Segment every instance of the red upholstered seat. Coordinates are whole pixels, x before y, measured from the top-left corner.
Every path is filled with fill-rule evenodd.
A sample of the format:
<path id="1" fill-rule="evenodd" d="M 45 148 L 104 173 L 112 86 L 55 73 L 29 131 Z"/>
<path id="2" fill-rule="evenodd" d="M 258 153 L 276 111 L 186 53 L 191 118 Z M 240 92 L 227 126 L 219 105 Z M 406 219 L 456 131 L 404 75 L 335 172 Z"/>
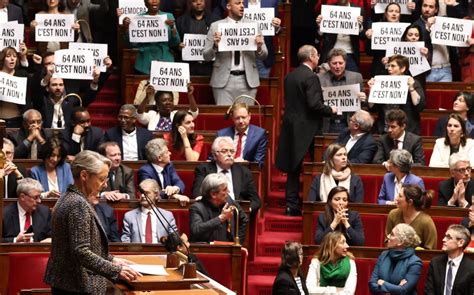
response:
<path id="1" fill-rule="evenodd" d="M 359 175 L 363 183 L 364 187 L 364 203 L 377 203 L 378 194 L 379 194 L 381 186 L 383 182 L 383 175 L 378 176 L 376 175 Z"/>
<path id="2" fill-rule="evenodd" d="M 198 104 L 205 104 L 214 105 L 215 103 L 213 96 L 212 89 L 211 85 L 193 84 L 194 88 L 194 92 L 193 94 Z M 271 105 L 273 104 L 271 100 L 270 90 L 271 89 L 267 86 L 260 85 L 258 89 L 257 94 L 257 99 L 261 105 Z M 187 97 L 187 93 L 183 92 L 179 94 L 179 104 L 189 104 L 189 101 Z"/>
<path id="3" fill-rule="evenodd" d="M 370 279 L 373 270 L 376 263 L 376 259 L 357 258 L 356 256 L 357 278 L 357 282 L 356 295 L 363 295 L 370 294 L 368 286 L 368 283 Z"/>
<path id="4" fill-rule="evenodd" d="M 49 255 L 49 253 L 9 253 L 8 256 L 9 265 L 7 274 L 3 273 L 4 275 L 8 275 L 8 295 L 17 295 L 21 289 L 48 288 L 49 286 L 44 283 L 43 279 Z"/>
<path id="5" fill-rule="evenodd" d="M 421 136 L 432 136 L 433 133 L 436 127 L 436 124 L 438 120 L 438 118 L 423 118 L 420 123 L 421 132 Z"/>
<path id="6" fill-rule="evenodd" d="M 451 109 L 452 107 L 452 98 L 454 97 L 457 92 L 457 90 L 451 89 L 452 90 L 442 89 L 427 89 L 425 93 L 426 100 L 426 104 L 425 109 L 440 109 L 438 108 Z"/>
<path id="7" fill-rule="evenodd" d="M 433 190 L 434 192 L 433 200 L 432 201 L 432 205 L 435 206 L 438 204 L 438 187 L 440 182 L 446 179 L 444 178 L 438 178 L 434 177 L 432 178 L 424 177 L 423 180 L 424 180 L 425 188 L 428 190 Z"/>
<path id="8" fill-rule="evenodd" d="M 442 247 L 442 241 L 448 227 L 452 224 L 460 224 L 463 218 L 461 217 L 451 217 L 437 216 L 433 216 L 432 218 L 435 224 L 437 231 L 437 249 L 441 249 Z"/>

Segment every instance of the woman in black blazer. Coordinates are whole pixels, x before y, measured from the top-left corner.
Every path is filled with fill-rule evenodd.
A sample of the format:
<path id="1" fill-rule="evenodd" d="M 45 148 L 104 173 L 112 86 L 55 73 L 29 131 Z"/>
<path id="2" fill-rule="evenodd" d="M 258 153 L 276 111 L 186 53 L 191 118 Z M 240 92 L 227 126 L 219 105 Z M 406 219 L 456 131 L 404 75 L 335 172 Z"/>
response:
<path id="1" fill-rule="evenodd" d="M 287 241 L 283 249 L 282 248 L 281 261 L 278 273 L 273 284 L 272 291 L 272 295 L 300 295 L 302 294 L 307 295 L 308 291 L 306 286 L 305 279 L 300 268 L 303 261 L 303 251 L 302 246 L 300 243 L 293 241 Z"/>

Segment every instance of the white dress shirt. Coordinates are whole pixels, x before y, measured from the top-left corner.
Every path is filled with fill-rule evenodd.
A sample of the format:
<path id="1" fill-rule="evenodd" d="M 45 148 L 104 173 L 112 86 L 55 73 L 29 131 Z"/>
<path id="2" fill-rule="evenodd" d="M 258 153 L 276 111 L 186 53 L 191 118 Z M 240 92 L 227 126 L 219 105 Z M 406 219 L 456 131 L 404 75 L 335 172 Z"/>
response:
<path id="1" fill-rule="evenodd" d="M 234 201 L 235 199 L 234 191 L 233 189 L 232 174 L 231 169 L 228 169 L 226 174 L 221 172 L 225 169 L 221 168 L 216 162 L 217 169 L 217 173 L 219 173 L 223 175 L 227 178 L 228 184 L 227 186 L 229 191 L 229 195 Z"/>
<path id="2" fill-rule="evenodd" d="M 148 209 L 142 207 L 141 212 L 141 225 L 143 230 L 140 234 L 142 243 L 143 242 L 144 244 L 146 240 L 145 236 L 146 230 L 146 221 L 147 223 L 148 212 L 151 212 L 150 216 L 151 216 L 152 236 L 152 243 L 155 243 L 153 244 L 159 243 L 157 235 L 157 228 L 156 228 L 158 220 L 156 216 L 154 214 L 152 210 Z"/>
<path id="3" fill-rule="evenodd" d="M 449 266 L 449 262 L 451 261 L 453 262 L 452 269 L 452 286 L 453 288 L 457 272 L 464 255 L 464 253 L 460 253 L 462 254 L 453 259 L 448 258 L 448 260 L 446 264 L 446 271 L 444 280 L 444 284 L 445 288 L 444 287 L 443 294 L 445 295 L 448 270 Z"/>
<path id="4" fill-rule="evenodd" d="M 7 7 L 2 8 L 4 9 L 0 9 L 0 23 L 7 23 L 8 21 L 8 11 Z"/>
<path id="5" fill-rule="evenodd" d="M 346 152 L 349 153 L 352 148 L 357 142 L 365 133 L 359 133 L 354 136 L 350 135 L 350 139 L 348 141 L 345 146 L 346 148 Z"/>
<path id="6" fill-rule="evenodd" d="M 164 168 L 156 164 L 152 163 L 153 168 L 154 168 L 158 175 L 160 183 L 159 184 L 162 190 L 165 189 L 164 184 L 164 179 L 163 172 Z"/>
<path id="7" fill-rule="evenodd" d="M 137 131 L 136 127 L 135 130 L 130 133 L 128 133 L 123 130 L 122 131 L 122 135 L 123 155 L 123 160 L 131 161 L 135 161 L 138 160 Z"/>
<path id="8" fill-rule="evenodd" d="M 399 193 L 406 178 L 406 174 L 398 183 L 398 181 L 396 177 L 394 179 L 394 200 L 396 199 Z"/>
<path id="9" fill-rule="evenodd" d="M 25 225 L 26 221 L 26 211 L 22 208 L 18 202 L 17 202 L 19 222 L 20 228 L 20 232 L 24 230 Z M 31 212 L 30 215 L 30 225 L 33 225 L 33 217 Z M 31 237 L 29 242 L 33 242 L 33 237 Z M 16 237 L 15 237 L 13 242 L 15 243 L 16 241 Z"/>
<path id="10" fill-rule="evenodd" d="M 60 100 L 54 104 L 53 109 L 53 116 L 51 128 L 64 128 L 65 126 L 65 124 L 63 112 L 61 105 L 62 105 L 63 99 Z M 60 119 L 62 124 L 61 127 L 58 127 L 58 122 Z"/>

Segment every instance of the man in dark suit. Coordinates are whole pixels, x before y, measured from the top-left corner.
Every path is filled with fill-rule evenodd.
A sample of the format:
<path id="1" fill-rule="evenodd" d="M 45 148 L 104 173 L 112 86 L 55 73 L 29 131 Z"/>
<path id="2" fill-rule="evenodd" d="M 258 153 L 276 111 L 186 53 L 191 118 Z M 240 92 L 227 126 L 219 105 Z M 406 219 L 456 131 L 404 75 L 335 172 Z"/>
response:
<path id="1" fill-rule="evenodd" d="M 112 242 L 121 242 L 120 237 L 118 232 L 117 221 L 115 217 L 115 213 L 113 208 L 106 203 L 99 203 L 94 206 L 95 211 L 106 234 L 109 241 Z"/>
<path id="2" fill-rule="evenodd" d="M 246 103 L 236 103 L 232 105 L 230 112 L 234 126 L 225 128 L 217 131 L 217 137 L 226 136 L 230 137 L 234 140 L 234 144 L 236 148 L 235 161 L 238 162 L 258 162 L 260 167 L 263 167 L 267 150 L 268 138 L 267 140 L 266 130 L 255 125 L 250 124 L 251 116 Z"/>
<path id="3" fill-rule="evenodd" d="M 18 130 L 8 134 L 7 137 L 12 141 L 15 146 L 15 157 L 21 159 L 37 159 L 40 146 L 53 137 L 53 132 L 50 130 L 43 130 L 43 121 L 41 113 L 34 109 L 29 109 L 23 115 L 23 126 Z"/>
<path id="4" fill-rule="evenodd" d="M 176 198 L 182 202 L 186 202 L 190 200 L 185 196 L 178 194 L 184 192 L 185 186 L 183 182 L 178 175 L 170 159 L 171 154 L 168 149 L 166 141 L 161 138 L 155 138 L 147 143 L 145 147 L 148 162 L 139 169 L 138 174 L 138 182 L 140 183 L 146 179 L 153 179 L 157 181 L 161 190 L 160 196 L 164 199 L 172 198 Z"/>
<path id="5" fill-rule="evenodd" d="M 370 132 L 374 121 L 370 113 L 363 110 L 358 110 L 353 114 L 349 120 L 349 127 L 341 132 L 336 140 L 336 142 L 345 146 L 347 151 L 348 160 L 353 164 L 357 163 L 366 164 L 372 163 L 372 160 L 377 148 L 375 140 Z"/>
<path id="6" fill-rule="evenodd" d="M 5 20 L 5 22 L 16 21 L 18 21 L 19 24 L 23 24 L 24 22 L 23 14 L 22 9 L 18 6 L 13 4 L 9 4 L 9 0 L 4 0 L 0 1 L 0 8 L 1 10 L 6 9 L 7 15 L 7 20 Z"/>
<path id="7" fill-rule="evenodd" d="M 190 227 L 190 242 L 197 242 L 228 241 L 237 242 L 235 238 L 237 235 L 240 243 L 243 245 L 248 221 L 247 216 L 238 203 L 233 200 L 229 195 L 229 191 L 227 183 L 227 177 L 218 173 L 211 173 L 205 177 L 202 183 L 201 191 L 202 199 L 194 203 L 189 209 Z M 234 210 L 238 211 L 238 232 L 233 215 Z"/>
<path id="8" fill-rule="evenodd" d="M 112 141 L 117 142 L 122 153 L 122 160 L 129 160 L 133 161 L 138 160 L 146 160 L 145 145 L 154 137 L 151 132 L 144 128 L 136 126 L 137 111 L 134 105 L 129 104 L 125 104 L 120 109 L 118 116 L 119 126 L 113 127 L 106 131 L 104 137 L 104 141 Z"/>
<path id="9" fill-rule="evenodd" d="M 464 250 L 471 240 L 469 231 L 462 225 L 453 224 L 449 226 L 443 241 L 442 249 L 446 254 L 439 256 L 432 259 L 430 263 L 427 278 L 425 284 L 424 294 L 431 295 L 449 295 L 474 294 L 474 262 L 464 254 Z"/>
<path id="10" fill-rule="evenodd" d="M 193 184 L 193 197 L 195 198 L 202 195 L 201 192 L 201 188 L 204 178 L 211 173 L 216 173 L 223 174 L 228 180 L 229 196 L 234 200 L 250 200 L 250 209 L 253 216 L 261 206 L 260 198 L 257 192 L 250 170 L 234 162 L 235 147 L 231 137 L 218 137 L 213 141 L 212 149 L 213 161 L 202 164 L 195 168 L 195 178 Z"/>
<path id="11" fill-rule="evenodd" d="M 284 113 L 276 159 L 276 164 L 279 170 L 287 173 L 286 196 L 286 214 L 294 216 L 301 215 L 300 205 L 299 190 L 300 185 L 299 180 L 302 162 L 305 155 L 308 150 L 312 145 L 314 136 L 322 134 L 322 117 L 331 115 L 337 111 L 335 107 L 324 106 L 322 92 L 319 80 L 314 71 L 318 64 L 319 56 L 317 51 L 313 46 L 305 45 L 298 50 L 298 57 L 300 64 L 295 70 L 287 75 L 285 79 L 285 113 Z"/>
<path id="12" fill-rule="evenodd" d="M 71 121 L 71 125 L 66 128 L 62 131 L 63 137 L 63 141 L 67 147 L 66 150 L 68 155 L 73 156 L 83 150 L 88 150 L 97 151 L 98 147 L 102 142 L 103 138 L 103 131 L 99 128 L 91 125 L 90 115 L 87 109 L 83 107 L 77 107 L 72 110 Z"/>
<path id="13" fill-rule="evenodd" d="M 408 151 L 412 154 L 414 164 L 425 166 L 425 158 L 423 150 L 421 137 L 405 130 L 407 125 L 407 117 L 404 111 L 399 109 L 393 109 L 386 113 L 386 120 L 388 127 L 387 133 L 381 137 L 377 143 L 377 151 L 374 157 L 373 163 L 382 164 L 387 168 L 387 160 L 389 159 L 390 151 L 394 149 L 404 149 Z"/>
<path id="14" fill-rule="evenodd" d="M 135 199 L 135 192 L 134 173 L 132 169 L 122 164 L 121 155 L 121 150 L 116 142 L 104 142 L 98 147 L 97 151 L 106 157 L 111 161 L 111 166 L 109 172 L 109 177 L 107 186 L 101 194 L 101 197 L 105 198 L 109 201 L 119 201 L 125 199 Z"/>
<path id="15" fill-rule="evenodd" d="M 455 153 L 450 156 L 449 161 L 449 165 L 450 173 L 452 177 L 439 183 L 438 206 L 450 206 L 455 207 L 468 208 L 471 204 L 474 191 L 474 182 L 471 178 L 471 166 L 469 157 L 467 155 L 460 153 Z"/>
<path id="16" fill-rule="evenodd" d="M 3 151 L 5 155 L 5 162 L 4 166 L 0 171 L 0 177 L 4 177 L 5 191 L 5 198 L 17 198 L 16 189 L 17 191 L 17 182 L 21 179 L 26 175 L 26 171 L 23 166 L 18 166 L 13 163 L 14 155 L 14 146 L 12 142 L 7 138 L 3 138 Z"/>
<path id="17" fill-rule="evenodd" d="M 26 178 L 18 182 L 17 192 L 18 198 L 18 202 L 10 205 L 3 209 L 3 242 L 12 242 L 16 243 L 29 242 L 42 242 L 50 241 L 51 235 L 51 211 L 47 206 L 41 205 L 41 192 L 44 190 L 39 182 L 30 178 Z M 30 234 L 25 232 L 32 226 L 33 230 Z"/>

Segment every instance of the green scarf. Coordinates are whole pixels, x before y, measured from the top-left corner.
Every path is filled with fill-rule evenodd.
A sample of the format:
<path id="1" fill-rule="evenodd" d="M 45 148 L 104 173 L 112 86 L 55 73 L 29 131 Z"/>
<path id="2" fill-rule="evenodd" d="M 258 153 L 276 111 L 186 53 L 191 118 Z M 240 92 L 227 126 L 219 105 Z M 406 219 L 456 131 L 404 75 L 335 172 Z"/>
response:
<path id="1" fill-rule="evenodd" d="M 341 288 L 345 286 L 346 279 L 348 278 L 350 271 L 350 260 L 347 256 L 340 260 L 335 264 L 329 263 L 320 266 L 320 286 L 323 287 L 329 286 L 333 286 Z"/>

